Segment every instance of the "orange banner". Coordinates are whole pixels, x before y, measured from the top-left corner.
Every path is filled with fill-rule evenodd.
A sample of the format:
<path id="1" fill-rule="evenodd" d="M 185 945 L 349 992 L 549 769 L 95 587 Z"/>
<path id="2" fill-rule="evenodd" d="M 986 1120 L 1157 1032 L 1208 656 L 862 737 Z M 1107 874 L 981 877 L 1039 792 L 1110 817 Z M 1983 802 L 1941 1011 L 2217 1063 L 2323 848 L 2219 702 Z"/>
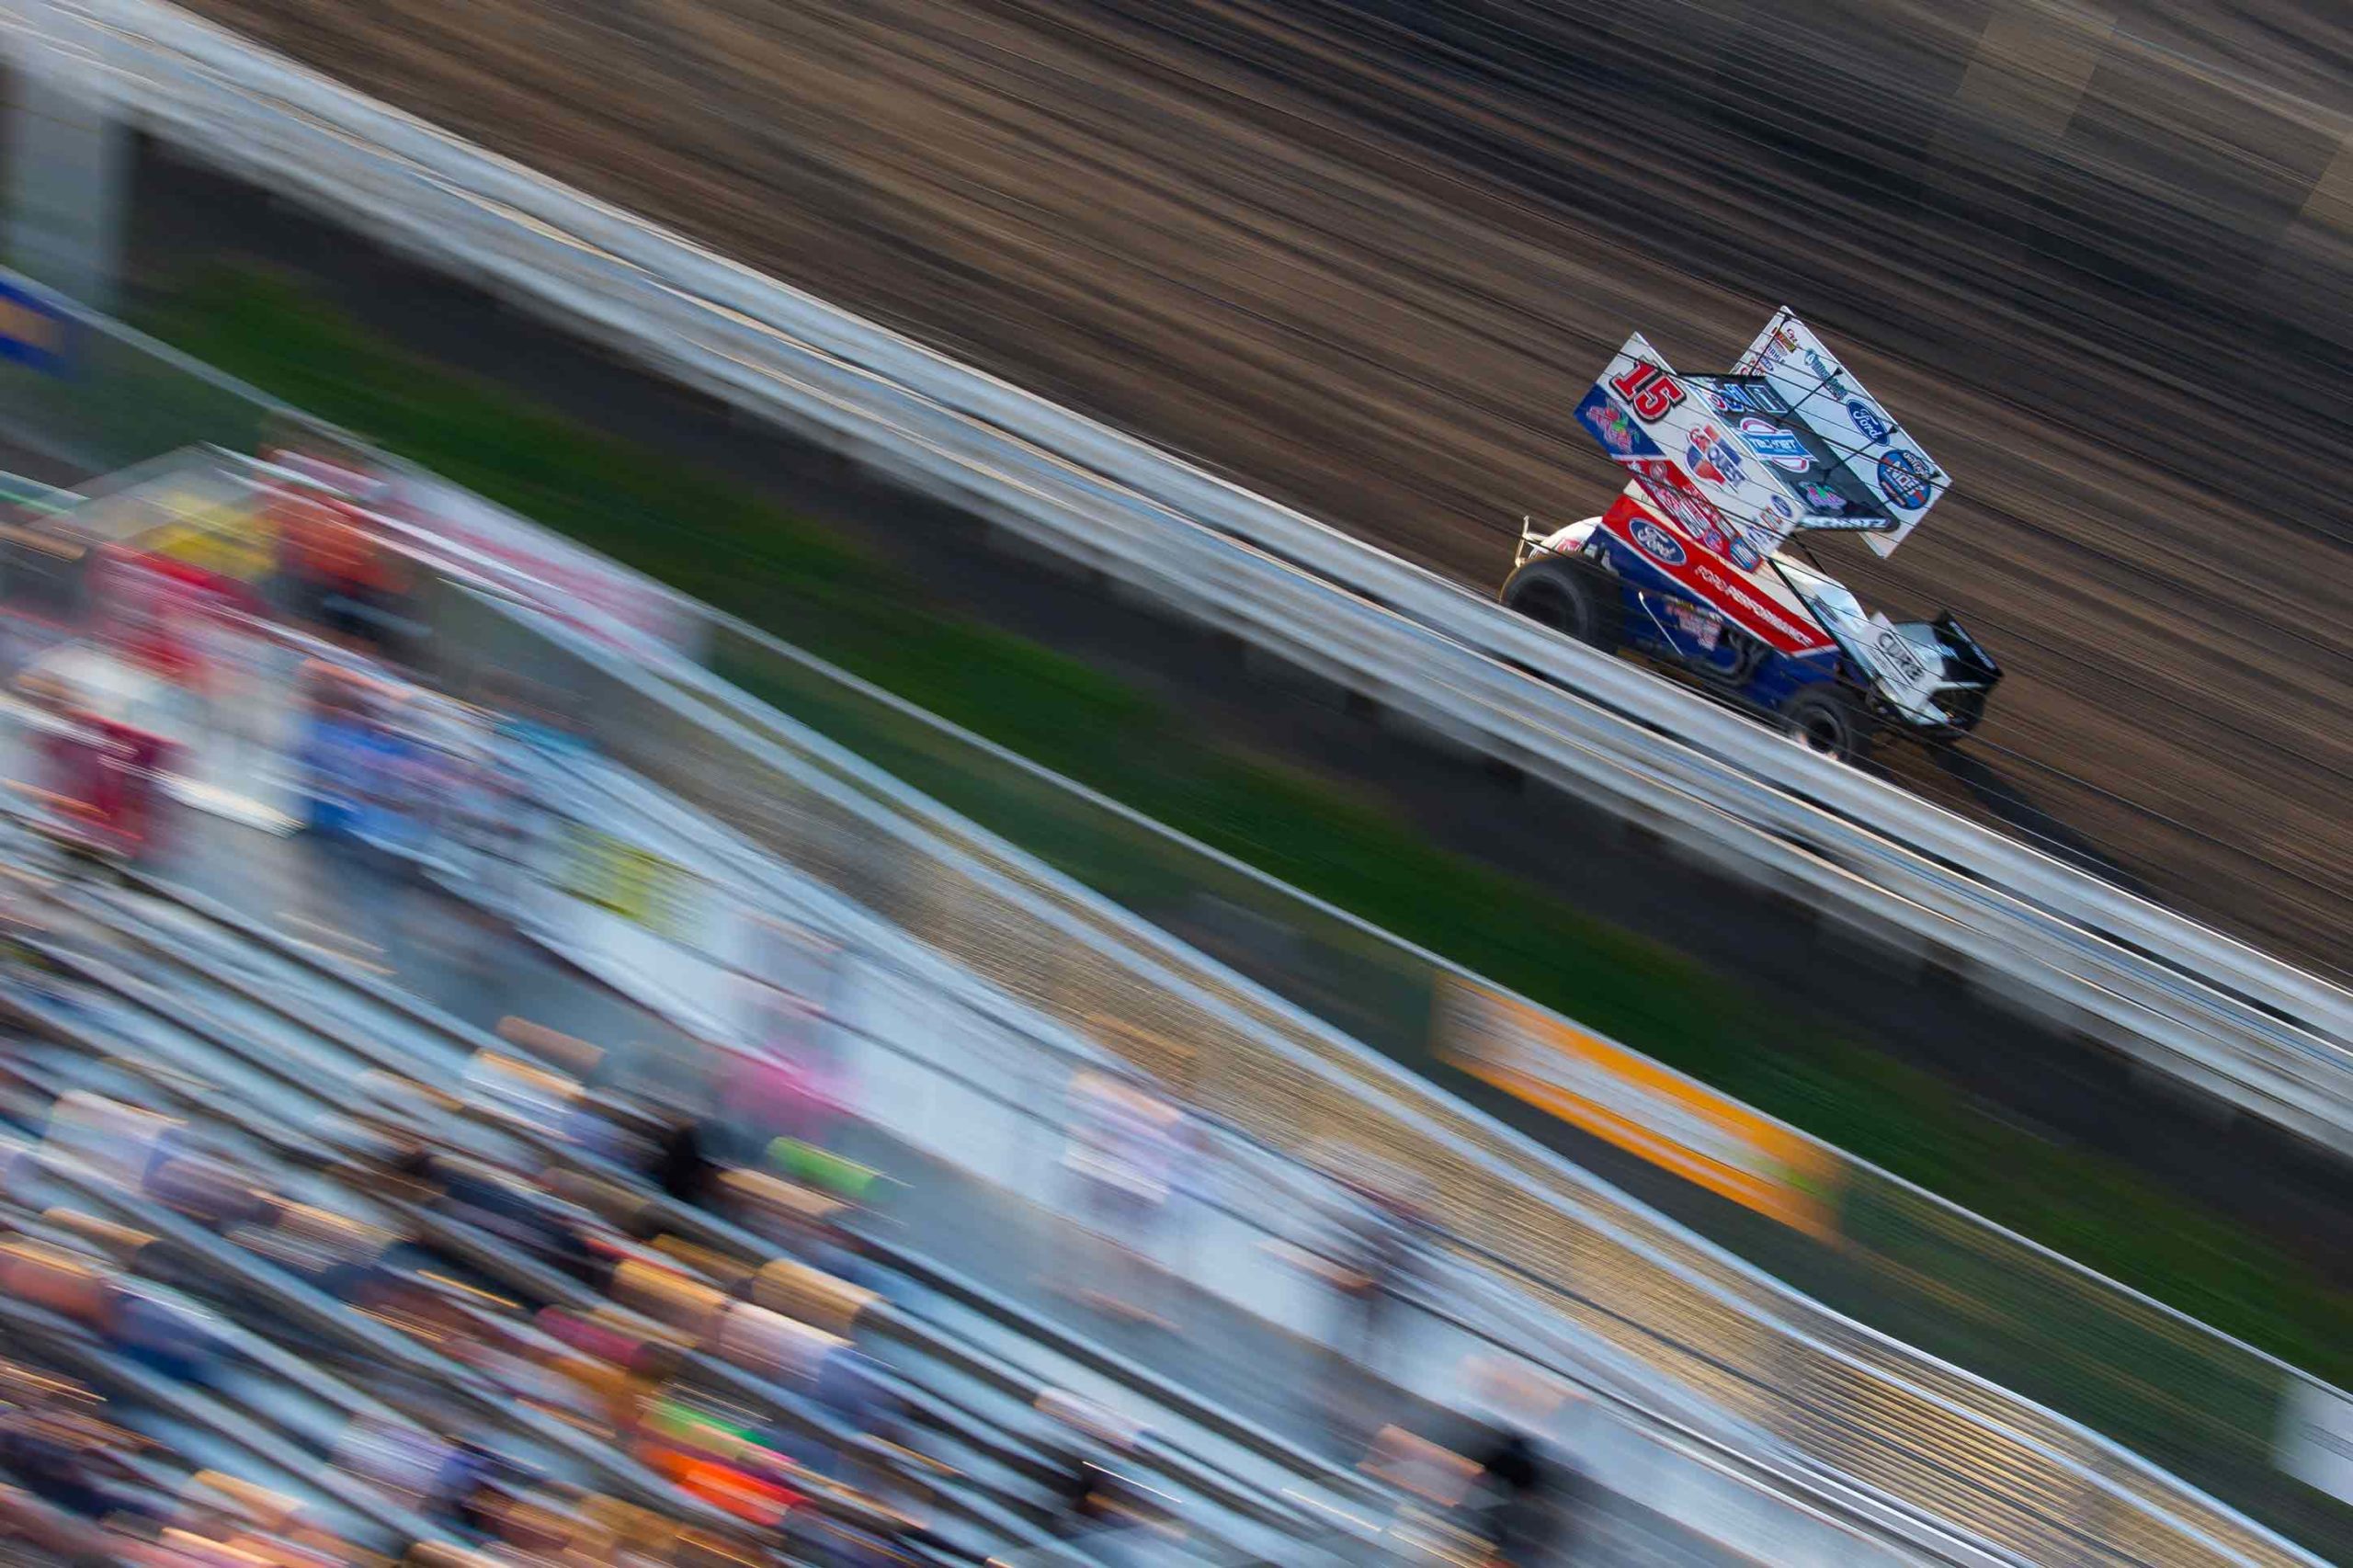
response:
<path id="1" fill-rule="evenodd" d="M 1516 998 L 1451 977 L 1441 983 L 1437 1048 L 1441 1058 L 1501 1089 L 1720 1195 L 1820 1236 L 1836 1233 L 1836 1164 L 1832 1153 L 1792 1130 L 1699 1083 Z"/>

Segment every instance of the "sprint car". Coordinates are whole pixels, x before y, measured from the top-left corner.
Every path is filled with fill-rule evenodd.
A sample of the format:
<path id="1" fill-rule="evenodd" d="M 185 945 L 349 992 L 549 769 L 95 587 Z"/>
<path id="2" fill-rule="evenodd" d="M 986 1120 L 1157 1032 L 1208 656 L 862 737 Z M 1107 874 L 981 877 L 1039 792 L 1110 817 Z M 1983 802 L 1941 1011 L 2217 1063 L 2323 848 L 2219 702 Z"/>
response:
<path id="1" fill-rule="evenodd" d="M 1859 532 L 1880 555 L 1891 553 L 1942 495 L 1949 479 L 1805 325 L 1787 310 L 1779 311 L 1730 374 L 1679 375 L 1640 334 L 1630 339 L 1576 408 L 1579 420 L 1631 479 L 1603 515 L 1550 530 L 1528 521 L 1502 598 L 1505 605 L 1599 649 L 1633 651 L 1779 726 L 1808 748 L 1853 763 L 1884 734 L 1949 740 L 1975 729 L 2002 670 L 1951 614 L 1904 622 L 1870 611 L 1812 557 L 1801 536 L 1815 531 Z"/>

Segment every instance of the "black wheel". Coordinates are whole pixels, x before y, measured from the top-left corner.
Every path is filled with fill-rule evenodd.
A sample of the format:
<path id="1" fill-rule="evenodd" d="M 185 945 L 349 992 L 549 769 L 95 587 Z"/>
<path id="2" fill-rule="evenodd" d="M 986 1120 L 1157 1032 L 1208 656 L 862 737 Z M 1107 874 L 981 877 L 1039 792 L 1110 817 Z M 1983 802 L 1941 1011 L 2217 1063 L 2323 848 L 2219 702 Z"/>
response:
<path id="1" fill-rule="evenodd" d="M 1809 750 L 1852 764 L 1863 762 L 1869 756 L 1874 725 L 1859 701 L 1845 687 L 1825 682 L 1803 687 L 1784 702 L 1779 712 L 1787 731 Z"/>
<path id="2" fill-rule="evenodd" d="M 1502 591 L 1504 605 L 1577 640 L 1604 650 L 1614 650 L 1620 642 L 1620 599 L 1617 582 L 1595 566 L 1574 558 L 1548 554 L 1532 559 L 1515 572 Z"/>

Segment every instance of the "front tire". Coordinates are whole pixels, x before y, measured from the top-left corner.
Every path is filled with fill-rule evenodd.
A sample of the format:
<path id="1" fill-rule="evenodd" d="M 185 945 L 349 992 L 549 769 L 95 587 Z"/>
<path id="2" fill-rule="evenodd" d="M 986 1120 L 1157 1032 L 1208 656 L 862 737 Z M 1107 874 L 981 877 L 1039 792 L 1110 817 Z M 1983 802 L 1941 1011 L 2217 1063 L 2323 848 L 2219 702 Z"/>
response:
<path id="1" fill-rule="evenodd" d="M 1504 605 L 1582 642 L 1608 652 L 1620 646 L 1621 604 L 1617 582 L 1598 568 L 1575 557 L 1542 554 L 1520 566 L 1505 585 L 1501 597 Z"/>
<path id="2" fill-rule="evenodd" d="M 1802 687 L 1782 704 L 1780 714 L 1784 729 L 1807 750 L 1852 765 L 1868 759 L 1875 726 L 1860 702 L 1846 687 L 1824 681 Z"/>

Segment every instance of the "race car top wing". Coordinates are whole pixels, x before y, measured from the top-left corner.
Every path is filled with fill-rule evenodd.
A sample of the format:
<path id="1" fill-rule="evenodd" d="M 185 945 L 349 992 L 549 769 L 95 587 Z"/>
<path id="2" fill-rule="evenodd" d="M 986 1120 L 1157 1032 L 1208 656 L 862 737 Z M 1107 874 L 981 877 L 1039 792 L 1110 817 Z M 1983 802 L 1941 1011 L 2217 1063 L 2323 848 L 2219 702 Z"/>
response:
<path id="1" fill-rule="evenodd" d="M 1768 498 L 1778 526 L 1790 532 L 1802 530 L 1892 531 L 1901 524 L 1878 496 L 1848 470 L 1823 438 L 1793 413 L 1778 390 L 1765 377 L 1735 375 L 1685 375 L 1684 382 L 1701 391 L 1709 405 L 1742 448 L 1765 467 L 1766 475 L 1781 485 L 1784 494 Z"/>
<path id="2" fill-rule="evenodd" d="M 1708 391 L 1679 376 L 1642 335 L 1631 337 L 1580 403 L 1575 414 L 1612 459 L 1629 471 L 1648 497 L 1715 553 L 1728 558 L 1744 572 L 1754 570 L 1775 550 L 1803 514 L 1794 497 L 1715 415 Z"/>
<path id="3" fill-rule="evenodd" d="M 1761 381 L 1829 454 L 1844 491 L 1859 493 L 1894 519 L 1892 528 L 1870 529 L 1869 545 L 1881 556 L 1890 555 L 1949 486 L 1949 478 L 1789 308 L 1783 307 L 1738 362 L 1733 380 Z"/>
<path id="4" fill-rule="evenodd" d="M 1797 415 L 1779 388 L 1765 375 L 1690 375 L 1676 372 L 1639 334 L 1628 341 L 1579 405 L 1576 415 L 1615 460 L 1631 472 L 1651 497 L 1745 571 L 1752 571 L 1790 535 L 1802 528 L 1893 532 L 1903 521 L 1810 425 Z"/>

